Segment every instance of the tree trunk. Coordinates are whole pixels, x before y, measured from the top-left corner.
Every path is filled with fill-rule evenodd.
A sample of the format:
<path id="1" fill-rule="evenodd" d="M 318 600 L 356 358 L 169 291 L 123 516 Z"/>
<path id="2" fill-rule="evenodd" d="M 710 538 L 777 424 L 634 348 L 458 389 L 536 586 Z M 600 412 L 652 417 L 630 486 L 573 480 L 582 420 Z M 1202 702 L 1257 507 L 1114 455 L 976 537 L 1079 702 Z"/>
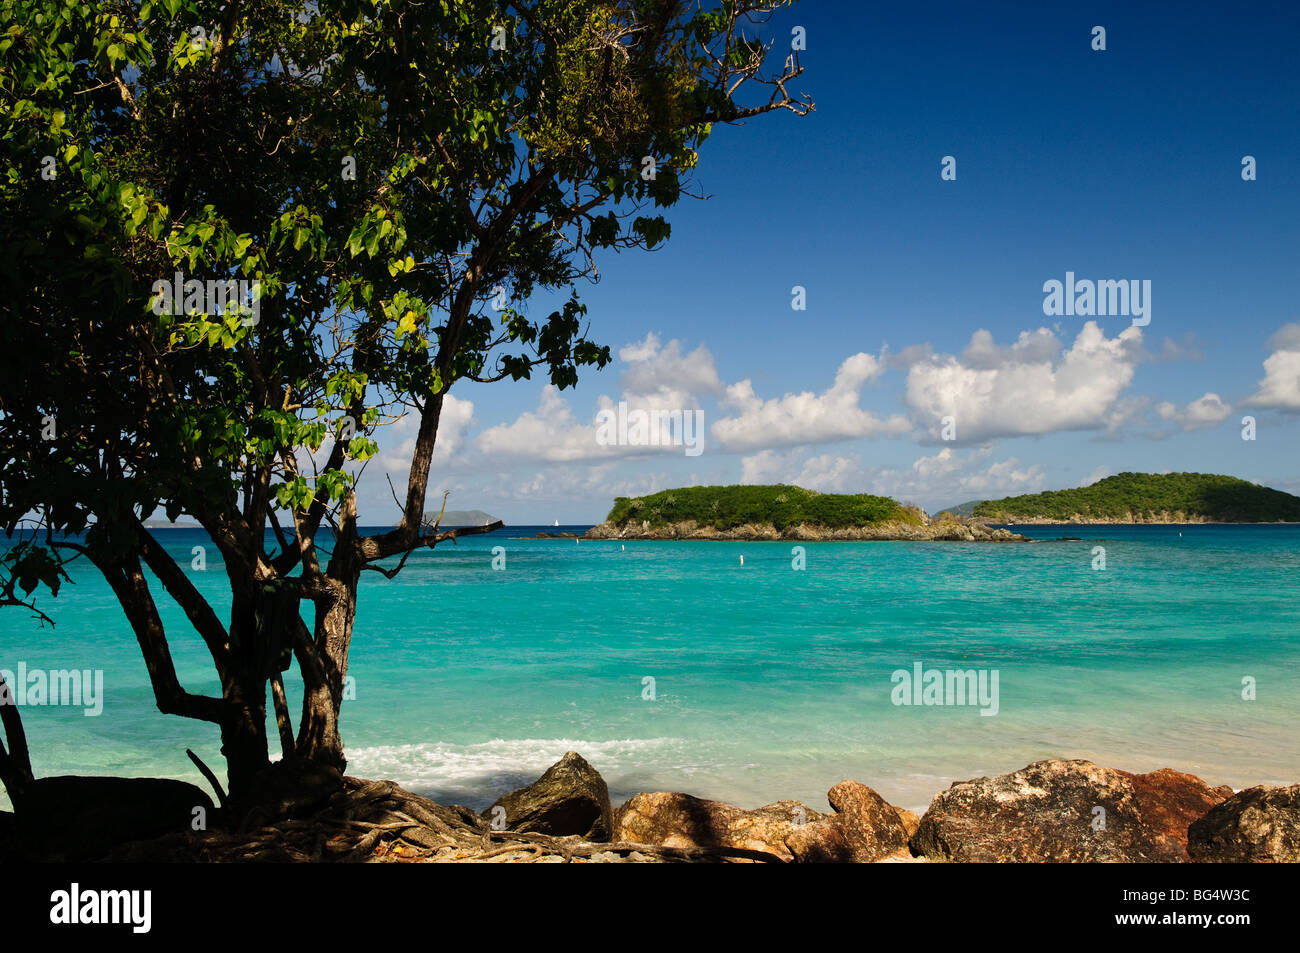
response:
<path id="1" fill-rule="evenodd" d="M 220 724 L 222 740 L 222 753 L 227 763 L 228 786 L 231 803 L 240 806 L 248 804 L 254 778 L 270 765 L 266 726 L 266 679 L 263 674 L 245 673 L 224 678 L 223 693 L 228 709 Z"/>
<path id="2" fill-rule="evenodd" d="M 296 749 L 299 757 L 337 768 L 341 772 L 346 766 L 339 722 L 355 615 L 360 572 L 363 564 L 357 541 L 355 495 L 349 494 L 344 503 L 340 521 L 341 530 L 325 577 L 333 597 L 316 602 L 313 637 L 309 640 L 302 632 L 295 647 L 304 683 L 303 707 Z"/>

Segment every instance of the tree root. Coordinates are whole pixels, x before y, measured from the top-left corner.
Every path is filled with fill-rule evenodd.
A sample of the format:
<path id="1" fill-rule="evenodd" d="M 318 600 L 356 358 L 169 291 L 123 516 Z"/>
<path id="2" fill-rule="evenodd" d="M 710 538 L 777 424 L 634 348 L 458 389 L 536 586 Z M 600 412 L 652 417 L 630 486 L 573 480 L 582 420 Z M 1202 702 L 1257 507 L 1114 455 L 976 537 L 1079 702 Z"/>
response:
<path id="1" fill-rule="evenodd" d="M 761 851 L 715 847 L 667 847 L 624 842 L 610 843 L 590 842 L 576 836 L 560 837 L 537 833 L 493 830 L 483 818 L 467 808 L 442 805 L 407 791 L 392 782 L 345 778 L 343 788 L 333 796 L 325 807 L 312 816 L 286 819 L 244 831 L 215 830 L 174 834 L 155 840 L 119 847 L 108 859 L 118 861 L 260 862 L 279 863 L 544 862 L 658 862 L 662 863 L 783 862 L 782 858 Z"/>

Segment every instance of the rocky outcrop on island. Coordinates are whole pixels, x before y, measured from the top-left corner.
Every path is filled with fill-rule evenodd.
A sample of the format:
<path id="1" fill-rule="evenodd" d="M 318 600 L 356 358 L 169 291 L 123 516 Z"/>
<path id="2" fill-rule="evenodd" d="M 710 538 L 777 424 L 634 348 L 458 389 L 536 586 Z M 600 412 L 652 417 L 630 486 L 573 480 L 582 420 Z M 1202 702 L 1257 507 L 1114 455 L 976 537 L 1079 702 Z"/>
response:
<path id="1" fill-rule="evenodd" d="M 1230 787 L 1212 787 L 1199 778 L 1167 768 L 1141 775 L 1107 768 L 1082 760 L 1046 760 L 1009 774 L 958 782 L 935 798 L 910 842 L 913 853 L 937 860 L 976 862 L 1179 862 L 1188 860 L 1188 826 L 1233 794 Z"/>
<path id="2" fill-rule="evenodd" d="M 803 523 L 779 529 L 771 523 L 748 523 L 724 529 L 690 520 L 663 525 L 653 525 L 647 520 L 628 520 L 622 523 L 605 522 L 590 529 L 583 538 L 598 540 L 693 540 L 716 541 L 783 541 L 806 542 L 829 541 L 941 541 L 964 542 L 1029 542 L 1028 537 L 1000 528 L 994 529 L 978 521 L 952 519 L 920 523 L 889 521 L 858 526 L 832 527 Z"/>
<path id="3" fill-rule="evenodd" d="M 1219 804 L 1189 826 L 1188 849 L 1192 860 L 1204 862 L 1300 862 L 1300 784 L 1288 786 L 1259 786 L 1241 791 Z"/>
<path id="4" fill-rule="evenodd" d="M 482 813 L 483 818 L 491 824 L 497 818 L 503 818 L 504 826 L 498 823 L 498 829 L 556 835 L 578 835 L 590 841 L 609 841 L 613 829 L 612 810 L 607 784 L 599 773 L 579 754 L 569 751 L 535 782 L 505 795 Z"/>

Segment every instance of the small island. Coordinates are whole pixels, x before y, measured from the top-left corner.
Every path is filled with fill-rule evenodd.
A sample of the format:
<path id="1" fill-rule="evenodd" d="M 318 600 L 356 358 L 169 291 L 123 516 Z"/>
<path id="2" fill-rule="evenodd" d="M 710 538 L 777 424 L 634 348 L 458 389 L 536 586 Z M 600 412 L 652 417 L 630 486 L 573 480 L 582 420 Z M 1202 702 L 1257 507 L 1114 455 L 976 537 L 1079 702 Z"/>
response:
<path id="1" fill-rule="evenodd" d="M 825 494 L 791 485 L 737 485 L 676 488 L 637 498 L 617 497 L 605 521 L 587 532 L 584 539 L 811 541 L 850 541 L 873 540 L 991 542 L 1027 541 L 1026 537 L 1002 529 L 992 529 L 980 521 L 951 516 L 932 520 L 918 507 L 886 497 L 864 494 Z"/>
<path id="2" fill-rule="evenodd" d="M 1100 480 L 1089 486 L 980 502 L 972 509 L 973 518 L 995 523 L 1051 524 L 1186 523 L 1255 523 L 1300 522 L 1300 497 L 1229 476 L 1197 473 L 1154 474 L 1126 472 Z"/>

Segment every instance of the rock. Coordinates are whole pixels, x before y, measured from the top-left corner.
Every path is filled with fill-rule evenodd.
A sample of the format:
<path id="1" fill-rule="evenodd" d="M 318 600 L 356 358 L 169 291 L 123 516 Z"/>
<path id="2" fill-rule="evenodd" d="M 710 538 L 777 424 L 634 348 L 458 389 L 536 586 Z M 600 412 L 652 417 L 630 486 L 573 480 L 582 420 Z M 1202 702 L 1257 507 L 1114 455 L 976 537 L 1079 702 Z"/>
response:
<path id="1" fill-rule="evenodd" d="M 588 762 L 575 752 L 566 752 L 560 761 L 553 765 L 534 783 L 504 796 L 481 814 L 490 823 L 497 814 L 494 809 L 498 807 L 504 808 L 506 828 L 513 831 L 561 835 L 578 835 L 593 841 L 609 841 L 613 830 L 612 808 L 606 782 Z"/>
<path id="2" fill-rule="evenodd" d="M 49 861 L 83 861 L 100 859 L 120 844 L 190 831 L 199 807 L 210 826 L 215 812 L 211 798 L 197 786 L 174 779 L 58 776 L 37 779 L 31 784 L 16 815 L 15 846 L 21 854 Z"/>
<path id="3" fill-rule="evenodd" d="M 1039 862 L 1174 862 L 1187 860 L 1187 826 L 1232 794 L 1229 787 L 1212 787 L 1194 776 L 1167 769 L 1139 775 L 1102 767 L 1084 760 L 1046 760 L 1006 775 L 958 782 L 935 797 L 911 840 L 912 853 L 936 860 L 984 862 L 1016 861 Z"/>
<path id="4" fill-rule="evenodd" d="M 1188 850 L 1193 860 L 1207 862 L 1300 862 L 1300 784 L 1288 786 L 1257 786 L 1238 793 L 1212 808 L 1202 817 L 1190 824 Z"/>
<path id="5" fill-rule="evenodd" d="M 907 833 L 909 842 L 911 838 L 916 832 L 920 824 L 920 817 L 912 811 L 900 807 L 896 809 Z"/>
<path id="6" fill-rule="evenodd" d="M 866 863 L 897 855 L 909 856 L 908 843 L 910 832 L 901 810 L 891 805 L 868 786 L 852 780 L 842 782 L 828 791 L 828 800 L 835 812 L 832 816 L 805 825 L 791 833 L 786 839 L 786 845 L 797 862 L 833 862 Z M 905 813 L 916 819 L 912 812 Z"/>
<path id="7" fill-rule="evenodd" d="M 614 840 L 667 847 L 727 847 L 767 852 L 788 861 L 794 857 L 786 841 L 802 825 L 815 823 L 827 818 L 798 801 L 780 801 L 751 810 L 744 809 L 722 802 L 703 799 L 680 793 L 655 792 L 636 794 L 619 808 L 614 817 Z"/>

